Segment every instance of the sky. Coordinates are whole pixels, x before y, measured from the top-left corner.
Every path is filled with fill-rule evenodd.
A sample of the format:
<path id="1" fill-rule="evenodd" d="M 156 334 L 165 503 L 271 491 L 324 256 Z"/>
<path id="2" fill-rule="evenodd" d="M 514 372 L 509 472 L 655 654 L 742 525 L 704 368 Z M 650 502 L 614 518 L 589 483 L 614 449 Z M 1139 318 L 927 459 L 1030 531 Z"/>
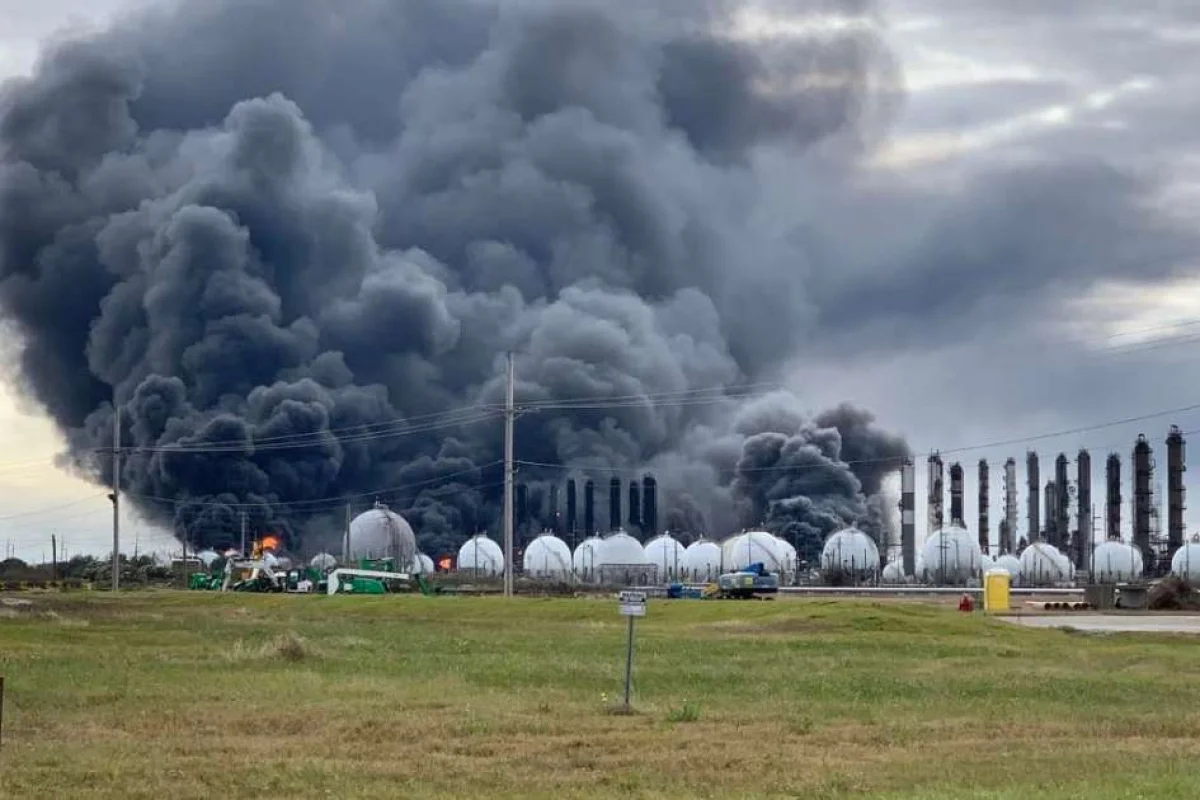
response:
<path id="1" fill-rule="evenodd" d="M 1195 225 L 1200 207 L 1200 106 L 1200 7 L 1184 2 L 1142 3 L 1119 0 L 893 0 L 883 6 L 884 37 L 899 63 L 906 95 L 852 184 L 828 187 L 786 161 L 758 173 L 792 215 L 770 223 L 810 233 L 819 323 L 784 378 L 815 409 L 848 400 L 875 412 L 883 426 L 906 435 L 918 454 L 918 521 L 924 518 L 924 453 L 938 448 L 967 466 L 966 517 L 975 519 L 975 465 L 981 457 L 992 462 L 993 529 L 1000 517 L 1000 463 L 1015 456 L 1022 485 L 1025 449 L 1040 451 L 1044 481 L 1058 452 L 1090 447 L 1095 467 L 1093 493 L 1102 514 L 1104 456 L 1114 449 L 1127 459 L 1137 433 L 1147 434 L 1165 466 L 1162 442 L 1171 423 L 1200 434 L 1200 365 L 1192 356 L 1200 339 L 1200 257 L 1176 231 Z M 103 490 L 65 475 L 53 462 L 63 446 L 51 423 L 9 383 L 0 401 L 0 444 L 10 455 L 0 463 L 0 544 L 20 558 L 41 559 L 55 533 L 69 552 L 108 552 L 112 510 Z M 98 25 L 130 4 L 114 0 L 0 0 L 0 78 L 30 71 L 42 41 L 65 26 Z M 164 549 L 170 538 L 128 513 L 123 521 L 123 549 Z M 1188 513 L 1188 530 L 1200 527 L 1200 503 Z M 927 187 L 928 203 L 913 204 L 913 187 Z M 900 253 L 891 272 L 878 266 Z"/>

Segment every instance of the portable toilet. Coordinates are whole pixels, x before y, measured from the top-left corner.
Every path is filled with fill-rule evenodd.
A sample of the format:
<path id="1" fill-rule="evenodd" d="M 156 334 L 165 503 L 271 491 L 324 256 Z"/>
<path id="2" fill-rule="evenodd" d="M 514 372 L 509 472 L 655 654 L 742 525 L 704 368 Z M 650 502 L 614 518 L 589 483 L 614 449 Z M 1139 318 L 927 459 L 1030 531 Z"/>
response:
<path id="1" fill-rule="evenodd" d="M 1000 568 L 988 569 L 984 576 L 984 610 L 989 613 L 1010 611 L 1010 585 L 1011 575 L 1006 569 Z"/>

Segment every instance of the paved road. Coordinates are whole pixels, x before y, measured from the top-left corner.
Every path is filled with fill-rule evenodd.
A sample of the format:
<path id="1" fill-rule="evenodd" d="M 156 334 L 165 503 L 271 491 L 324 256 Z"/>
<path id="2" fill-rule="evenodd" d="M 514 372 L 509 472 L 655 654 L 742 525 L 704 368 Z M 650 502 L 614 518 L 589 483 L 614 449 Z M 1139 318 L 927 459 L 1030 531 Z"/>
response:
<path id="1" fill-rule="evenodd" d="M 1135 616 L 1084 614 L 1069 614 L 1065 615 L 1034 615 L 1001 617 L 1009 622 L 1033 627 L 1044 627 L 1057 628 L 1070 627 L 1081 631 L 1120 632 L 1181 633 L 1200 634 L 1200 615 L 1139 615 Z"/>

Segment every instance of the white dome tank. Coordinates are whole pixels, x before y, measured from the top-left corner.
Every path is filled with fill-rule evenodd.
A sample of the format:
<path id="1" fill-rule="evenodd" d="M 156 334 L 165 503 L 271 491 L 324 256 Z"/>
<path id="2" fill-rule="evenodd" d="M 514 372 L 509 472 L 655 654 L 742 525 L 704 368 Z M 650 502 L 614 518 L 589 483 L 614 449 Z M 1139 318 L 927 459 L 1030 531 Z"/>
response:
<path id="1" fill-rule="evenodd" d="M 783 561 L 783 573 L 789 582 L 798 573 L 798 554 L 796 548 L 789 542 L 781 537 L 775 537 L 779 544 L 779 548 Z"/>
<path id="2" fill-rule="evenodd" d="M 730 572 L 741 570 L 754 563 L 763 563 L 768 572 L 775 575 L 782 574 L 785 559 L 780 547 L 780 541 L 770 533 L 763 531 L 750 531 L 732 537 L 722 545 L 723 571 Z"/>
<path id="3" fill-rule="evenodd" d="M 987 572 L 995 567 L 996 563 L 994 559 L 990 555 L 983 553 L 980 557 L 980 575 L 985 575 Z"/>
<path id="4" fill-rule="evenodd" d="M 597 559 L 599 547 L 603 540 L 593 535 L 577 545 L 572 557 L 572 564 L 574 572 L 581 580 L 591 581 L 597 578 Z"/>
<path id="5" fill-rule="evenodd" d="M 995 567 L 1006 570 L 1010 576 L 1010 584 L 1014 586 L 1020 582 L 1021 576 L 1021 562 L 1017 557 L 1010 554 L 1006 554 L 998 557 L 995 561 Z"/>
<path id="6" fill-rule="evenodd" d="M 404 518 L 379 503 L 374 508 L 359 515 L 351 521 L 349 530 L 350 558 L 354 560 L 393 558 L 400 568 L 410 566 L 417 552 L 415 537 L 411 527 Z"/>
<path id="7" fill-rule="evenodd" d="M 875 542 L 865 533 L 855 528 L 846 528 L 829 536 L 823 547 L 821 555 L 821 570 L 827 577 L 846 576 L 856 579 L 866 578 L 875 575 L 879 569 L 879 553 Z"/>
<path id="8" fill-rule="evenodd" d="M 652 539 L 645 544 L 644 551 L 646 558 L 658 568 L 658 578 L 663 581 L 672 581 L 679 580 L 684 568 L 684 559 L 685 549 L 680 542 L 668 534 L 664 533 Z"/>
<path id="9" fill-rule="evenodd" d="M 888 585 L 900 585 L 906 583 L 906 578 L 903 571 L 903 565 L 899 560 L 887 563 L 881 573 L 881 582 Z"/>
<path id="10" fill-rule="evenodd" d="M 618 532 L 610 535 L 601 541 L 597 549 L 596 568 L 612 566 L 644 566 L 653 563 L 647 557 L 644 547 L 633 537 L 623 532 Z"/>
<path id="11" fill-rule="evenodd" d="M 463 544 L 458 553 L 457 564 L 458 571 L 473 571 L 480 575 L 497 576 L 504 573 L 504 556 L 500 546 L 485 535 L 479 534 Z"/>
<path id="12" fill-rule="evenodd" d="M 1022 583 L 1027 586 L 1048 586 L 1068 580 L 1067 562 L 1059 550 L 1048 543 L 1039 541 L 1029 544 L 1020 556 L 1021 575 Z"/>
<path id="13" fill-rule="evenodd" d="M 913 581 L 919 583 L 925 582 L 929 579 L 927 578 L 923 556 L 919 551 L 915 557 L 915 561 L 914 565 L 915 571 L 915 576 L 910 576 Z"/>
<path id="14" fill-rule="evenodd" d="M 414 558 L 412 563 L 411 570 L 413 574 L 431 574 L 435 571 L 432 559 L 428 556 L 422 553 L 418 553 Z"/>
<path id="15" fill-rule="evenodd" d="M 523 561 L 523 573 L 529 577 L 543 579 L 568 580 L 572 571 L 572 554 L 567 544 L 553 534 L 542 534 L 533 540 L 525 549 Z"/>
<path id="16" fill-rule="evenodd" d="M 201 562 L 206 569 L 211 568 L 213 563 L 217 561 L 221 556 L 216 552 L 210 549 L 207 549 L 195 554 L 195 558 Z"/>
<path id="17" fill-rule="evenodd" d="M 977 542 L 967 529 L 957 526 L 950 526 L 937 531 L 927 539 L 922 548 L 922 553 L 927 579 L 933 583 L 944 584 L 962 584 L 977 576 L 980 563 L 981 553 Z"/>
<path id="18" fill-rule="evenodd" d="M 1171 566 L 1171 572 L 1189 584 L 1200 585 L 1200 543 L 1188 542 L 1181 546 L 1172 557 Z"/>
<path id="19" fill-rule="evenodd" d="M 338 563 L 336 558 L 330 554 L 326 553 L 319 553 L 310 560 L 310 567 L 318 571 L 327 572 L 337 568 Z"/>
<path id="20" fill-rule="evenodd" d="M 1144 560 L 1140 549 L 1130 544 L 1114 540 L 1104 542 L 1097 546 L 1093 553 L 1093 581 L 1099 583 L 1124 583 L 1136 581 L 1142 577 L 1144 566 Z"/>
<path id="21" fill-rule="evenodd" d="M 721 547 L 713 542 L 705 540 L 699 540 L 686 548 L 683 555 L 683 570 L 685 579 L 694 582 L 711 582 L 717 580 L 721 572 Z"/>

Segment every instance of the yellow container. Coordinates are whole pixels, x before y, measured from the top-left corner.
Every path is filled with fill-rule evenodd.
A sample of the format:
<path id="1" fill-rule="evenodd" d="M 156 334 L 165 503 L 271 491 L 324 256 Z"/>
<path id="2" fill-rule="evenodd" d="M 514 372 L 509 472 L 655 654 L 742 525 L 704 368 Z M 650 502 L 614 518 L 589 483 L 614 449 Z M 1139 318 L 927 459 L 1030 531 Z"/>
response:
<path id="1" fill-rule="evenodd" d="M 1004 569 L 991 569 L 985 574 L 983 579 L 984 591 L 984 610 L 989 613 L 1010 611 L 1010 574 Z"/>

